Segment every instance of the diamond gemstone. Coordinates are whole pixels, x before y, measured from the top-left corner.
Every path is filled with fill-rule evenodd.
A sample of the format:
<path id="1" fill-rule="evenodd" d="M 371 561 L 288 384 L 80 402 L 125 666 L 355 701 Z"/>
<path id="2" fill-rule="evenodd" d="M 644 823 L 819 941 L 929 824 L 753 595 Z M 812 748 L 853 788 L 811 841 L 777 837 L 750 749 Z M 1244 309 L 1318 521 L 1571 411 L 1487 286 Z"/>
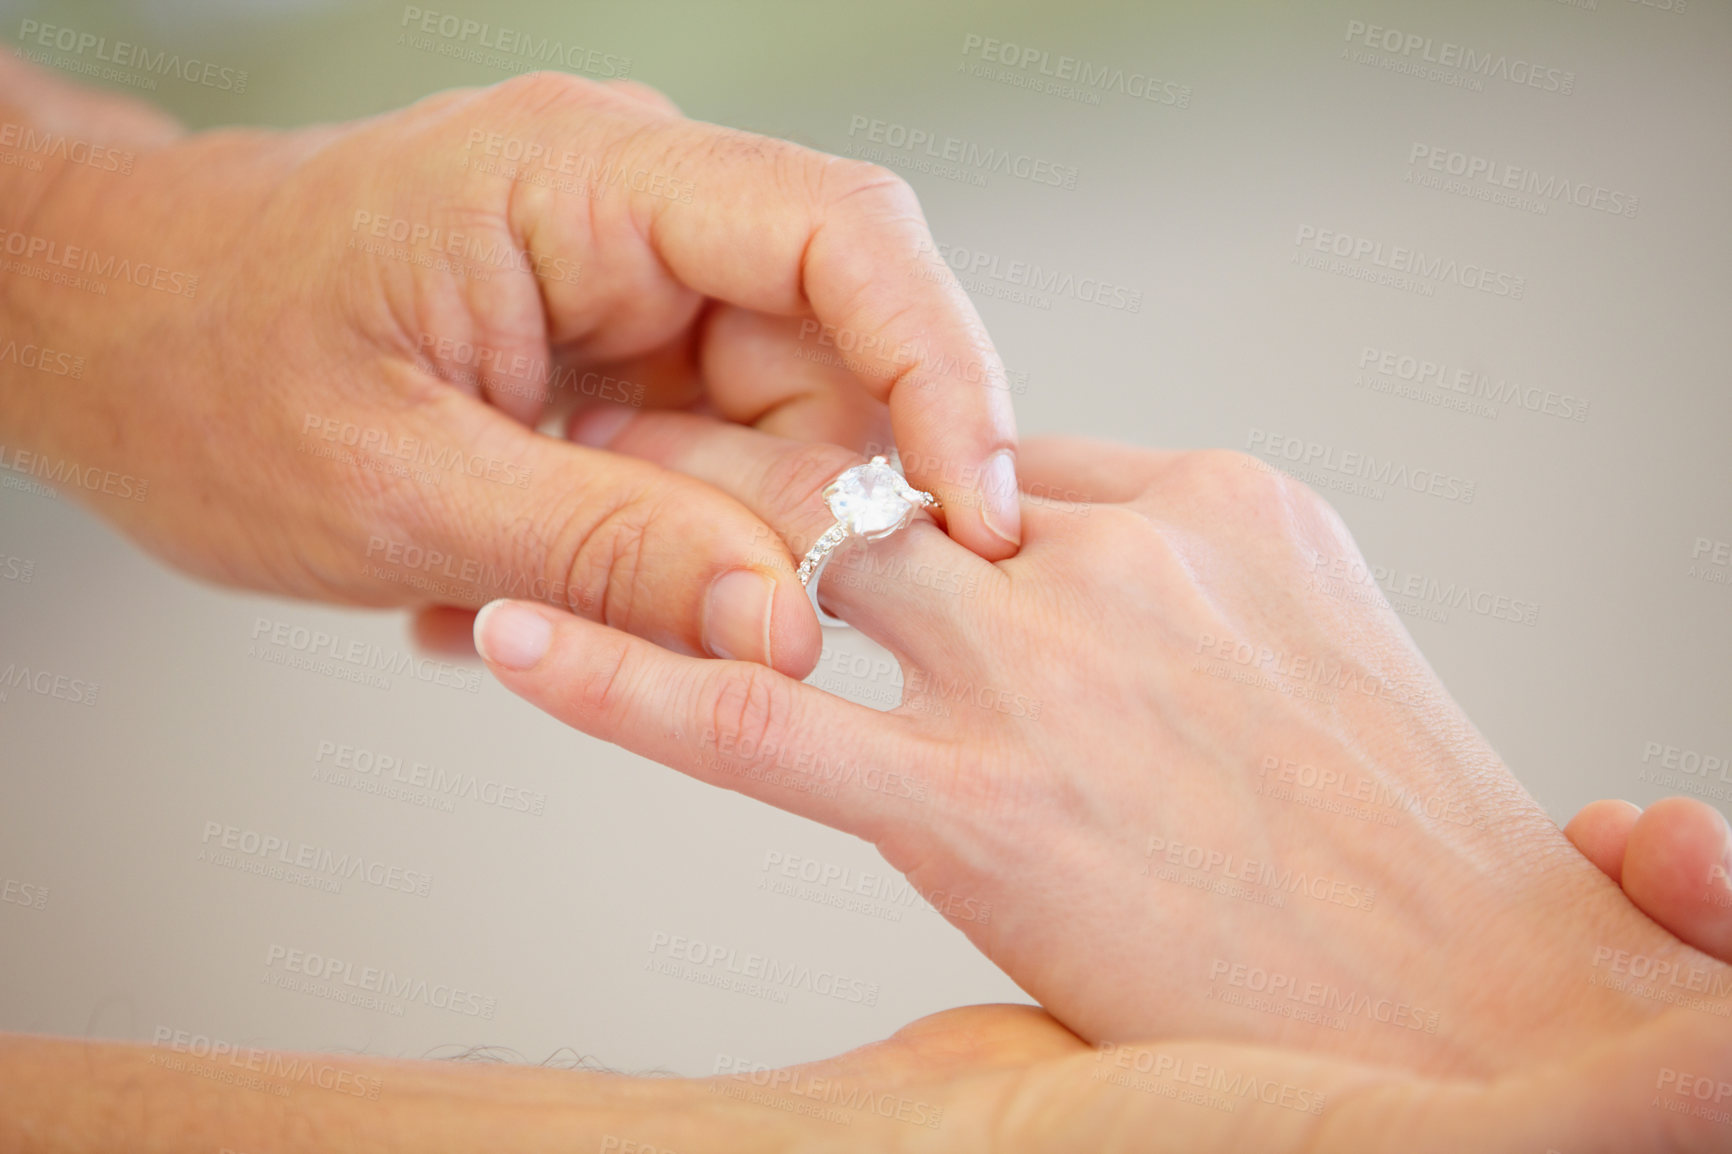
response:
<path id="1" fill-rule="evenodd" d="M 847 470 L 826 491 L 826 500 L 832 514 L 854 532 L 864 536 L 886 533 L 904 525 L 916 506 L 905 494 L 905 483 L 897 472 L 886 464 L 876 460 Z"/>

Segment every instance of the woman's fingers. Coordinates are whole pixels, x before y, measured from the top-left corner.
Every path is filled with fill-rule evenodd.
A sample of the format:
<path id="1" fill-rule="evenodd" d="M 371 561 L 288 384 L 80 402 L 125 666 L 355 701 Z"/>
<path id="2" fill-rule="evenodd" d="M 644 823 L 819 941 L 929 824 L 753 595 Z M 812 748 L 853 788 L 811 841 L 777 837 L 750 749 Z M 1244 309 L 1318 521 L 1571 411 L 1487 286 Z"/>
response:
<path id="1" fill-rule="evenodd" d="M 775 530 L 795 558 L 802 557 L 836 521 L 821 492 L 840 472 L 861 463 L 859 455 L 837 446 L 789 441 L 713 419 L 685 413 L 585 413 L 571 431 L 575 440 L 654 463 L 712 485 L 740 501 Z M 820 577 L 820 597 L 825 607 L 893 650 L 918 656 L 932 648 L 934 623 L 956 617 L 958 605 L 1001 578 L 992 565 L 949 542 L 922 515 L 906 529 L 878 541 L 845 543 L 833 556 Z"/>
<path id="2" fill-rule="evenodd" d="M 1642 811 L 1632 803 L 1621 800 L 1605 799 L 1588 804 L 1565 826 L 1563 832 L 1582 854 L 1614 882 L 1621 884 L 1623 864 L 1628 838 Z"/>
<path id="3" fill-rule="evenodd" d="M 1694 798 L 1675 797 L 1659 800 L 1643 811 L 1630 830 L 1622 867 L 1622 886 L 1631 900 L 1654 920 L 1687 943 L 1721 960 L 1732 962 L 1732 840 L 1732 829 L 1716 809 Z"/>
<path id="4" fill-rule="evenodd" d="M 706 316 L 702 350 L 702 370 L 710 402 L 722 417 L 775 435 L 803 441 L 830 442 L 870 455 L 891 440 L 888 408 L 864 389 L 854 371 L 856 360 L 824 340 L 825 330 L 816 320 L 773 316 L 720 304 Z"/>
<path id="5" fill-rule="evenodd" d="M 1627 897 L 1654 921 L 1685 942 L 1725 962 L 1732 963 L 1732 831 L 1716 809 L 1695 799 L 1675 797 L 1656 802 L 1645 811 L 1624 800 L 1600 800 L 1585 806 L 1563 829 L 1567 838 L 1598 868 L 1623 888 Z"/>
<path id="6" fill-rule="evenodd" d="M 531 602 L 499 601 L 486 606 L 475 621 L 475 646 L 504 686 L 566 724 L 709 783 L 755 797 L 777 807 L 872 841 L 922 818 L 936 794 L 935 785 L 908 768 L 917 758 L 898 720 L 815 689 L 762 666 L 735 661 L 709 661 L 681 656 L 619 631 Z"/>

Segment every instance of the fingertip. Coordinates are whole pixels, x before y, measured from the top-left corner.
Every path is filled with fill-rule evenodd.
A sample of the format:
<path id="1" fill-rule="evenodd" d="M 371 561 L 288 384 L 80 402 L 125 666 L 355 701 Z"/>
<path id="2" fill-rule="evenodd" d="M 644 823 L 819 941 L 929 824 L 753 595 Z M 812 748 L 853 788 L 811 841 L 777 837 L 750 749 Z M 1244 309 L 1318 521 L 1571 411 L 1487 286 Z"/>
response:
<path id="1" fill-rule="evenodd" d="M 1682 940 L 1725 960 L 1732 959 L 1732 852 L 1732 827 L 1716 808 L 1693 798 L 1671 797 L 1651 804 L 1630 832 L 1625 856 L 1623 886 L 1627 895 L 1643 911 Z"/>
<path id="2" fill-rule="evenodd" d="M 822 631 L 805 589 L 795 576 L 777 580 L 773 608 L 770 635 L 770 667 L 797 680 L 804 680 L 815 669 L 822 651 Z"/>
<path id="3" fill-rule="evenodd" d="M 1621 882 L 1628 837 L 1643 812 L 1631 802 L 1620 800 L 1601 800 L 1587 804 L 1564 828 L 1563 833 L 1581 853 L 1615 883 Z"/>
<path id="4" fill-rule="evenodd" d="M 1020 496 L 1013 453 L 1007 449 L 993 453 L 981 471 L 981 520 L 987 532 L 998 539 L 1008 551 L 1003 556 L 1015 555 L 1021 544 L 1021 519 Z"/>
<path id="5" fill-rule="evenodd" d="M 490 665 L 516 672 L 527 671 L 537 665 L 547 653 L 552 644 L 553 624 L 540 608 L 531 604 L 507 599 L 497 599 L 484 606 L 476 615 L 473 636 L 477 652 Z"/>
<path id="6" fill-rule="evenodd" d="M 601 449 L 608 448 L 636 415 L 636 410 L 626 406 L 603 402 L 585 406 L 574 411 L 567 425 L 567 436 L 569 440 L 587 447 Z"/>

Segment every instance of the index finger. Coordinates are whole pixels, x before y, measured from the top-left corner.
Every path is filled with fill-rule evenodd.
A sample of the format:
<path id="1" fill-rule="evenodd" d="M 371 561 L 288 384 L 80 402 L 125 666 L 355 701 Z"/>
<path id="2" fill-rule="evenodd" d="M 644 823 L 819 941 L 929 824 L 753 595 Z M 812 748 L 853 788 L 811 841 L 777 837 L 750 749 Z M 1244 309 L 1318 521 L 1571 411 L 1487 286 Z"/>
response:
<path id="1" fill-rule="evenodd" d="M 1020 513 L 1015 467 L 1016 436 L 1004 369 L 973 305 L 937 251 L 913 189 L 888 169 L 709 124 L 663 117 L 627 138 L 628 164 L 663 172 L 694 187 L 692 203 L 676 202 L 646 190 L 592 207 L 597 213 L 627 212 L 675 278 L 697 291 L 742 307 L 785 316 L 808 317 L 814 338 L 843 344 L 849 366 L 873 395 L 886 401 L 909 481 L 941 497 L 952 537 L 989 561 L 1011 556 L 1020 542 Z"/>

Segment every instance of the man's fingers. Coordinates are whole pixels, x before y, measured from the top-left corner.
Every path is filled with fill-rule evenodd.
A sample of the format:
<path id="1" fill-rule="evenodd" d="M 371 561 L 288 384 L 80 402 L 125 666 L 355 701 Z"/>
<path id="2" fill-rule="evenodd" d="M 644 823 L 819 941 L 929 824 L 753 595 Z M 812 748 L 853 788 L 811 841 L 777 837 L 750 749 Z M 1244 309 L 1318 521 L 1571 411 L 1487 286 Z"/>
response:
<path id="1" fill-rule="evenodd" d="M 1695 799 L 1672 796 L 1647 807 L 1630 831 L 1623 861 L 1622 884 L 1626 894 L 1644 912 L 1683 941 L 1722 960 L 1732 962 L 1732 844 L 1732 828 L 1715 808 Z"/>
<path id="2" fill-rule="evenodd" d="M 860 456 L 838 446 L 793 442 L 714 419 L 690 414 L 644 413 L 584 417 L 571 435 L 594 445 L 602 437 L 610 450 L 647 460 L 718 487 L 762 517 L 799 558 L 836 522 L 821 492 L 841 472 L 862 462 Z M 820 596 L 825 607 L 899 654 L 930 657 L 933 617 L 951 618 L 958 612 L 960 599 L 975 596 L 1002 577 L 993 566 L 949 541 L 921 515 L 905 530 L 873 542 L 849 542 L 836 551 L 820 577 Z"/>
<path id="3" fill-rule="evenodd" d="M 478 656 L 473 643 L 473 624 L 476 613 L 473 609 L 444 605 L 432 605 L 413 611 L 410 624 L 411 638 L 418 652 L 461 660 L 474 661 Z"/>
<path id="4" fill-rule="evenodd" d="M 371 529 L 365 552 L 365 574 L 384 587 L 410 591 L 426 601 L 475 607 L 504 595 L 552 603 L 682 652 L 764 663 L 801 677 L 814 667 L 822 644 L 816 622 L 782 541 L 739 502 L 713 488 L 650 463 L 541 436 L 471 398 L 450 393 L 433 402 L 436 433 L 415 442 L 439 451 L 403 468 L 409 474 L 393 483 L 394 529 Z"/>
<path id="5" fill-rule="evenodd" d="M 1607 799 L 1589 803 L 1565 826 L 1563 832 L 1576 848 L 1615 883 L 1621 883 L 1623 865 L 1628 838 L 1642 812 L 1639 807 L 1627 801 Z"/>
<path id="6" fill-rule="evenodd" d="M 912 752 L 895 719 L 824 693 L 762 666 L 741 662 L 708 662 L 680 656 L 613 629 L 529 602 L 499 601 L 486 606 L 475 621 L 476 647 L 503 685 L 566 724 L 709 783 L 738 792 L 875 842 L 920 815 L 934 796 L 933 785 L 911 769 Z"/>
<path id="7" fill-rule="evenodd" d="M 707 316 L 702 368 L 710 400 L 718 414 L 732 421 L 795 440 L 836 443 L 867 455 L 882 451 L 892 441 L 888 408 L 863 387 L 850 366 L 853 359 L 818 340 L 819 325 L 815 320 L 778 317 L 721 304 Z"/>
<path id="8" fill-rule="evenodd" d="M 559 261 L 582 270 L 575 278 L 540 277 L 554 342 L 584 342 L 597 359 L 621 359 L 660 329 L 643 315 L 678 310 L 667 281 L 742 308 L 789 317 L 812 317 L 866 351 L 855 376 L 888 407 L 911 480 L 945 499 L 952 536 L 989 560 L 1013 554 L 1021 537 L 1015 480 L 1015 429 L 1004 370 L 971 302 L 936 249 L 912 189 L 888 170 L 732 129 L 678 119 L 572 78 L 540 76 L 513 82 L 510 101 L 525 124 L 566 150 L 573 138 L 595 141 L 618 180 L 579 212 L 556 196 L 525 196 L 515 202 L 512 232 L 527 238 L 536 268 Z"/>

